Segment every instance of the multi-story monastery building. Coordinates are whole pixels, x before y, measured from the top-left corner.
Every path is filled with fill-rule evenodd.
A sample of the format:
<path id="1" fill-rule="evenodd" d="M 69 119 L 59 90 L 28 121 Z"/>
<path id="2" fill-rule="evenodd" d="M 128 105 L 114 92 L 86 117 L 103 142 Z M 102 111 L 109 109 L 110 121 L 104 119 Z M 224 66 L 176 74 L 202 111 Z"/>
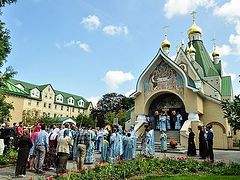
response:
<path id="1" fill-rule="evenodd" d="M 214 148 L 228 149 L 232 147 L 232 132 L 227 120 L 224 116 L 221 106 L 221 100 L 233 100 L 233 93 L 231 77 L 223 75 L 223 68 L 220 56 L 220 52 L 216 51 L 215 44 L 211 56 L 205 47 L 202 38 L 202 31 L 193 18 L 193 24 L 188 30 L 188 40 L 187 45 L 182 41 L 177 53 L 176 58 L 172 59 L 168 56 L 170 48 L 170 43 L 165 34 L 165 40 L 161 43 L 161 47 L 154 58 L 138 78 L 136 90 L 132 95 L 135 100 L 135 107 L 131 109 L 131 114 L 130 118 L 126 123 L 126 128 L 134 123 L 138 134 L 140 134 L 144 129 L 143 124 L 146 120 L 146 117 L 154 116 L 156 118 L 163 111 L 167 113 L 170 117 L 173 111 L 180 113 L 183 119 L 181 128 L 179 131 L 179 140 L 182 147 L 187 147 L 188 133 L 188 127 L 192 128 L 195 134 L 196 145 L 198 145 L 198 133 L 197 126 L 202 125 L 206 126 L 210 124 L 213 126 L 214 138 Z M 155 139 L 160 138 L 155 135 Z"/>
<path id="2" fill-rule="evenodd" d="M 22 121 L 24 112 L 31 110 L 36 110 L 41 116 L 45 116 L 53 118 L 62 117 L 68 117 L 75 118 L 81 113 L 87 115 L 89 115 L 92 108 L 92 103 L 87 101 L 86 99 L 80 96 L 60 91 L 54 89 L 51 84 L 40 85 L 36 85 L 29 83 L 13 79 L 7 82 L 8 91 L 6 101 L 13 104 L 14 108 L 11 112 L 11 117 L 10 122 L 18 122 Z"/>

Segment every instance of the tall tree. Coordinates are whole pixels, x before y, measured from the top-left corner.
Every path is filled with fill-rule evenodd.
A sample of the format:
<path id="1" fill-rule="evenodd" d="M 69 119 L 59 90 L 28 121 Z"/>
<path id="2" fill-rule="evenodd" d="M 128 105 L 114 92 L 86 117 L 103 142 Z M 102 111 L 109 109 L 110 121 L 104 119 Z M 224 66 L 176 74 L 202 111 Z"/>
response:
<path id="1" fill-rule="evenodd" d="M 236 95 L 233 101 L 234 102 L 227 101 L 223 101 L 222 104 L 222 108 L 224 112 L 225 118 L 227 118 L 229 123 L 234 130 L 240 130 L 240 95 Z"/>
<path id="2" fill-rule="evenodd" d="M 0 113 L 0 122 L 5 122 L 3 121 L 9 120 L 10 116 L 10 109 L 13 109 L 13 106 L 10 104 L 5 102 L 5 98 L 7 89 L 6 86 L 6 82 L 11 78 L 12 78 L 15 73 L 12 67 L 7 67 L 6 70 L 1 71 L 4 64 L 7 60 L 7 58 L 11 50 L 11 48 L 9 30 L 4 27 L 6 25 L 5 24 L 0 18 L 0 106 L 1 104 Z M 6 5 L 6 4 L 10 4 L 16 2 L 16 0 L 0 0 L 0 15 L 2 15 L 2 7 Z"/>
<path id="3" fill-rule="evenodd" d="M 101 127 L 104 125 L 104 121 L 105 123 L 109 123 L 111 124 L 113 120 L 113 118 L 117 118 L 121 117 L 121 124 L 123 124 L 123 119 L 125 111 L 129 109 L 134 106 L 134 100 L 131 98 L 126 97 L 121 94 L 114 93 L 104 94 L 103 96 L 98 102 L 96 106 L 97 107 L 92 110 L 91 115 L 94 117 L 92 118 L 97 118 L 97 126 Z"/>

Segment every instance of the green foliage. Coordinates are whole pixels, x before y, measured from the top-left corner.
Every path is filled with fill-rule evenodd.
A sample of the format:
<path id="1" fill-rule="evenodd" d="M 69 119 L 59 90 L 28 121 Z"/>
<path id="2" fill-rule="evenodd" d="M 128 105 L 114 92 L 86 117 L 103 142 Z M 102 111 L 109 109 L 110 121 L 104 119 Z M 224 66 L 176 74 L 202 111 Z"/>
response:
<path id="1" fill-rule="evenodd" d="M 114 93 L 111 93 L 103 95 L 102 99 L 99 100 L 96 107 L 92 110 L 91 115 L 93 118 L 93 119 L 97 118 L 98 122 L 100 121 L 103 123 L 108 124 L 112 124 L 114 118 L 118 118 L 118 121 L 120 125 L 124 125 L 126 114 L 125 112 L 129 109 L 134 106 L 134 102 L 133 98 L 129 98 L 124 96 L 120 94 Z"/>
<path id="2" fill-rule="evenodd" d="M 187 176 L 192 175 L 203 175 L 208 174 L 225 175 L 229 175 L 240 176 L 240 164 L 235 163 L 227 164 L 223 162 L 218 162 L 214 163 L 208 162 L 199 162 L 190 158 L 181 158 L 177 159 L 171 158 L 158 159 L 158 158 L 149 159 L 145 159 L 137 158 L 136 160 L 124 161 L 119 164 L 107 164 L 103 166 L 98 165 L 94 168 L 82 171 L 80 174 L 71 173 L 70 179 L 87 180 L 99 180 L 112 179 L 110 180 L 126 179 L 137 176 L 144 176 L 152 174 L 156 176 L 164 176 L 183 175 Z M 59 179 L 64 179 L 63 177 Z"/>
<path id="3" fill-rule="evenodd" d="M 231 102 L 227 100 L 222 102 L 222 108 L 224 112 L 224 117 L 228 119 L 229 124 L 233 127 L 234 130 L 240 130 L 240 95 L 237 96 L 236 95 L 233 101 L 234 102 Z"/>
<path id="4" fill-rule="evenodd" d="M 23 120 L 22 118 L 23 123 L 25 126 L 28 125 L 33 125 L 37 123 L 38 122 L 39 122 L 44 118 L 40 115 L 40 111 L 35 109 L 31 109 L 33 110 L 24 110 L 22 113 Z"/>
<path id="5" fill-rule="evenodd" d="M 17 151 L 13 149 L 10 149 L 6 154 L 2 155 L 0 155 L 0 165 L 14 164 L 16 162 L 17 158 Z"/>
<path id="6" fill-rule="evenodd" d="M 91 116 L 89 117 L 81 113 L 76 117 L 76 119 L 77 127 L 82 126 L 80 127 L 84 126 L 87 127 L 85 126 L 90 126 L 94 128 L 95 128 L 95 124 L 96 124 L 92 117 Z"/>
<path id="7" fill-rule="evenodd" d="M 7 4 L 16 3 L 17 0 L 0 0 L 0 7 L 2 7 L 6 5 Z"/>

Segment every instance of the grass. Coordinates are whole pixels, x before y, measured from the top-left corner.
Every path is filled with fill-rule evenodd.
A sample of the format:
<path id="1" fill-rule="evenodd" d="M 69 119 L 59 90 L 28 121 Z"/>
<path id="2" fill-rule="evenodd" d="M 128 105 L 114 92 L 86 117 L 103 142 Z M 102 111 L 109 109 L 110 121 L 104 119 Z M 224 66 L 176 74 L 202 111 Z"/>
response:
<path id="1" fill-rule="evenodd" d="M 228 176 L 212 175 L 193 175 L 191 176 L 148 176 L 144 177 L 144 180 L 239 180 L 240 178 L 240 176 Z"/>

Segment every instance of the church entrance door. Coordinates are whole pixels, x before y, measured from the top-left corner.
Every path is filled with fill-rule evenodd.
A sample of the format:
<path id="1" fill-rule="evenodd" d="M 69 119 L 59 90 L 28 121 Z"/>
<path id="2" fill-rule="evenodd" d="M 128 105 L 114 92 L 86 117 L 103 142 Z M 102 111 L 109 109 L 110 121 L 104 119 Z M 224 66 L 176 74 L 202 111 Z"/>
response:
<path id="1" fill-rule="evenodd" d="M 184 122 L 187 118 L 187 113 L 185 112 L 185 108 L 184 104 L 180 98 L 176 95 L 172 93 L 166 93 L 158 96 L 153 100 L 149 107 L 149 117 L 151 126 L 155 129 L 167 131 L 168 130 L 180 130 Z"/>

